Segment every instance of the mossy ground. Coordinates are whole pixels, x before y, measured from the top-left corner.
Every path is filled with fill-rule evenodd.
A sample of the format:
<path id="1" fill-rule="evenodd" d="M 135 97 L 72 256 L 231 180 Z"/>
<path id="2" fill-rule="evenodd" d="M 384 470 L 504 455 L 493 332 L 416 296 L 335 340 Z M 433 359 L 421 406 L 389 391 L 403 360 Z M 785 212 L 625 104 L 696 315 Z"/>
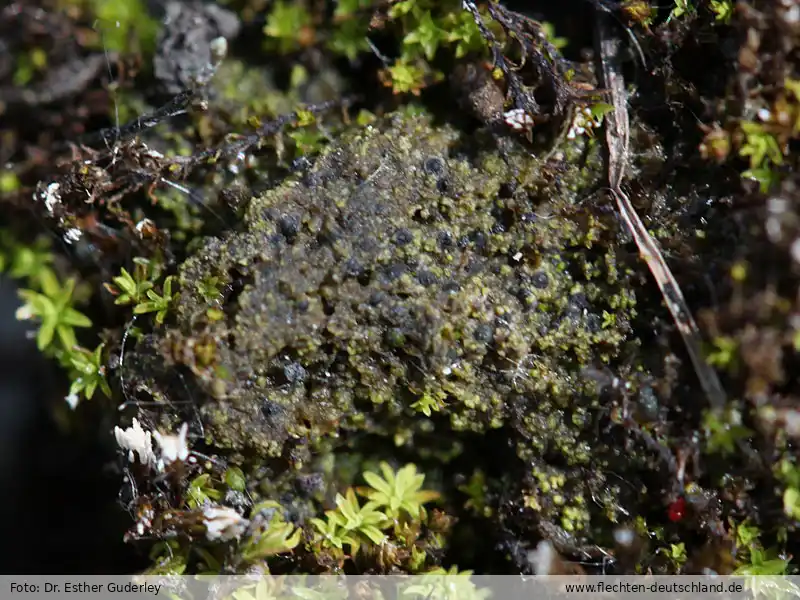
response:
<path id="1" fill-rule="evenodd" d="M 199 547 L 230 570 L 265 560 L 272 570 L 419 571 L 453 563 L 480 571 L 528 571 L 536 543 L 548 540 L 563 558 L 593 570 L 670 572 L 785 565 L 791 552 L 800 485 L 794 450 L 797 334 L 795 185 L 791 170 L 797 133 L 780 114 L 800 114 L 793 97 L 797 33 L 787 32 L 784 12 L 752 1 L 728 15 L 721 2 L 645 13 L 626 4 L 620 13 L 648 66 L 631 61 L 631 198 L 701 319 L 711 361 L 723 374 L 731 401 L 725 411 L 711 412 L 657 288 L 607 197 L 599 120 L 574 134 L 575 98 L 564 111 L 558 91 L 593 88 L 591 64 L 565 63 L 536 27 L 520 19 L 545 61 L 515 82 L 511 69 L 487 70 L 485 41 L 460 2 L 436 6 L 408 0 L 390 6 L 341 2 L 335 14 L 317 18 L 306 3 L 236 4 L 243 31 L 202 98 L 205 108 L 136 135 L 138 145 L 112 139 L 116 154 L 88 153 L 89 161 L 55 168 L 44 161 L 13 159 L 14 176 L 1 179 L 10 216 L 35 234 L 42 222 L 25 218 L 36 182 L 60 182 L 57 210 L 35 209 L 59 234 L 83 232 L 58 274 L 74 273 L 95 293 L 85 307 L 103 344 L 79 338 L 97 351 L 47 350 L 83 377 L 111 396 L 107 409 L 169 433 L 188 422 L 190 446 L 202 459 L 174 477 L 168 494 L 143 470 L 129 503 L 136 524 L 153 528 L 130 539 L 177 535 L 178 540 L 154 548 L 157 570 L 212 568 L 208 554 L 199 563 L 189 550 Z M 377 550 L 370 529 L 359 557 L 345 555 L 312 521 L 381 459 L 417 465 L 440 495 L 436 511 L 389 528 L 392 551 Z M 16 158 L 27 143 L 53 156 L 70 155 L 59 143 L 107 121 L 109 88 L 100 68 L 83 88 L 66 92 L 61 120 L 53 116 L 59 102 L 18 91 L 53 87 L 35 35 L 5 35 L 22 60 L 9 79 L 4 125 Z M 59 38 L 59 26 L 90 34 L 92 17 L 118 18 L 121 30 L 144 22 L 139 48 L 111 38 L 122 57 L 139 56 L 143 65 L 119 63 L 114 80 L 116 116 L 150 111 L 167 85 L 149 70 L 158 22 L 154 15 L 115 14 L 111 2 L 101 14 L 90 4 L 46 7 L 56 55 L 86 62 L 97 39 Z M 210 544 L 198 524 L 208 503 L 221 503 L 282 534 L 265 550 L 263 529 L 238 545 Z M 341 112 L 302 111 L 232 157 L 219 150 L 190 169 L 164 167 L 208 147 L 221 149 L 300 105 L 352 97 Z M 539 84 L 534 130 L 514 132 L 503 101 Z M 738 94 L 760 76 L 783 90 L 744 100 Z M 25 114 L 43 118 L 47 140 L 8 120 Z M 396 49 L 393 61 L 360 45 L 368 24 L 381 47 Z M 785 46 L 753 46 L 752 36 L 778 30 Z M 752 75 L 743 64 L 748 51 L 776 68 Z M 636 532 L 635 548 L 620 548 L 614 534 L 622 527 Z M 134 255 L 159 265 L 158 273 L 131 267 Z M 743 126 L 767 109 L 769 126 Z M 20 248 L 9 240 L 2 249 L 12 263 Z M 568 41 L 574 53 L 584 42 L 580 28 Z M 159 174 L 149 191 L 141 184 L 142 174 Z M 208 53 L 212 31 L 193 51 Z M 303 531 L 289 553 L 294 526 Z"/>

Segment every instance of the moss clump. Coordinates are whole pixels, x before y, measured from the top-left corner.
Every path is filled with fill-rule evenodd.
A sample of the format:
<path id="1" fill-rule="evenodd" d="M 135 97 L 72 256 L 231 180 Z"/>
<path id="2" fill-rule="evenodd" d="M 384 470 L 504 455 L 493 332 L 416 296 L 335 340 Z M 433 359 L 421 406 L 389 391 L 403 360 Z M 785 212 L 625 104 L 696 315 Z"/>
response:
<path id="1" fill-rule="evenodd" d="M 512 471 L 537 531 L 553 530 L 566 541 L 559 548 L 576 547 L 592 527 L 609 528 L 617 516 L 618 487 L 608 486 L 606 469 L 621 461 L 610 438 L 606 447 L 597 439 L 597 389 L 587 370 L 612 362 L 638 342 L 630 337 L 635 299 L 613 240 L 613 226 L 581 208 L 581 195 L 598 173 L 598 153 L 591 145 L 585 165 L 544 163 L 520 148 L 502 160 L 489 138 L 469 138 L 448 126 L 433 126 L 430 116 L 397 113 L 374 125 L 353 127 L 306 169 L 248 202 L 241 231 L 206 239 L 178 270 L 179 292 L 166 325 L 140 341 L 127 357 L 129 380 L 157 397 L 176 398 L 185 394 L 173 376 L 175 366 L 185 367 L 207 444 L 215 451 L 257 466 L 271 460 L 271 494 L 298 474 L 314 472 L 323 456 L 338 452 L 363 436 L 384 437 L 418 458 L 436 452 L 431 431 L 457 445 L 462 437 L 499 430 L 516 449 Z M 175 425 L 190 413 L 153 413 L 152 419 Z M 623 462 L 642 466 L 650 460 L 633 452 Z M 249 468 L 249 477 L 264 478 L 263 468 Z"/>
<path id="2" fill-rule="evenodd" d="M 582 455 L 568 431 L 575 427 L 554 414 L 575 398 L 577 373 L 594 360 L 613 357 L 626 335 L 633 299 L 607 267 L 614 255 L 587 256 L 586 247 L 604 234 L 602 223 L 582 217 L 575 207 L 580 184 L 555 183 L 543 168 L 520 153 L 514 165 L 505 164 L 491 151 L 482 151 L 474 162 L 452 154 L 459 137 L 455 129 L 432 127 L 428 118 L 396 116 L 382 132 L 378 127 L 356 128 L 320 158 L 312 168 L 249 202 L 244 232 L 207 240 L 179 271 L 182 293 L 175 306 L 176 324 L 158 335 L 174 347 L 214 339 L 213 361 L 203 365 L 185 356 L 176 360 L 198 371 L 203 391 L 212 398 L 202 409 L 216 445 L 280 455 L 284 440 L 318 436 L 339 428 L 364 429 L 377 409 L 389 418 L 415 417 L 412 405 L 424 394 L 442 398 L 453 429 L 479 431 L 502 426 L 510 416 L 507 394 L 536 395 L 554 411 L 547 419 L 540 409 L 525 429 L 556 428 L 534 443 L 543 449 L 549 442 Z M 215 278 L 231 290 L 223 304 L 225 320 L 209 320 L 207 300 L 196 297 L 195 282 Z M 562 182 L 586 178 L 578 167 L 568 167 Z M 519 187 L 515 194 L 504 190 L 513 183 Z M 512 172 L 524 168 L 518 184 Z"/>

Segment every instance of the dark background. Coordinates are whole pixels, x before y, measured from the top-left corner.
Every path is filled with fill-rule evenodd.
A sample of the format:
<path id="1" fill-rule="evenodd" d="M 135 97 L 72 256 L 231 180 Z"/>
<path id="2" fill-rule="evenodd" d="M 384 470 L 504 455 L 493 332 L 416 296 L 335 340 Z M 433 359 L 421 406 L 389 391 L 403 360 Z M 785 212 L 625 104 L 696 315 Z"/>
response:
<path id="1" fill-rule="evenodd" d="M 64 401 L 66 382 L 58 366 L 40 355 L 33 340 L 26 335 L 32 324 L 16 321 L 14 313 L 19 304 L 14 281 L 1 277 L 0 282 L 0 572 L 7 574 L 87 574 L 126 573 L 143 568 L 136 549 L 122 543 L 122 537 L 132 521 L 117 502 L 120 479 L 114 468 L 115 458 L 113 430 L 94 416 L 97 410 L 90 406 L 78 406 L 78 415 L 73 415 Z M 74 428 L 79 419 L 83 428 Z"/>

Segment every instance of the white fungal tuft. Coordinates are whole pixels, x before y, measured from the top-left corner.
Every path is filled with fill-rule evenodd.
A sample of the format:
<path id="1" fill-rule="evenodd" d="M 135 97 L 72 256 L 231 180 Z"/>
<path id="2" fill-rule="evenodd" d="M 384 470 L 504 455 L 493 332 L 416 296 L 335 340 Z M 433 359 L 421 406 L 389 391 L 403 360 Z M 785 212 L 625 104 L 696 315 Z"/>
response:
<path id="1" fill-rule="evenodd" d="M 522 109 L 513 109 L 504 113 L 504 117 L 505 123 L 515 130 L 518 131 L 528 130 L 532 128 L 534 124 L 533 118 Z"/>
<path id="2" fill-rule="evenodd" d="M 151 433 L 143 429 L 137 419 L 134 417 L 132 426 L 124 430 L 116 426 L 114 432 L 117 443 L 121 449 L 128 451 L 128 459 L 131 463 L 135 460 L 135 456 L 138 455 L 139 462 L 144 465 L 151 465 L 155 463 L 155 455 L 153 451 L 152 444 Z"/>
<path id="3" fill-rule="evenodd" d="M 595 117 L 590 107 L 584 107 L 576 111 L 576 112 L 567 135 L 568 140 L 573 140 L 580 136 L 590 132 L 601 125 L 600 119 Z"/>
<path id="4" fill-rule="evenodd" d="M 34 195 L 34 199 L 43 201 L 47 210 L 51 215 L 53 214 L 55 205 L 61 203 L 60 188 L 60 183 L 52 182 L 43 190 L 40 188 Z"/>
<path id="5" fill-rule="evenodd" d="M 66 396 L 65 400 L 72 410 L 75 410 L 79 402 L 79 398 L 78 394 L 72 392 Z"/>
<path id="6" fill-rule="evenodd" d="M 220 540 L 226 541 L 239 538 L 244 532 L 249 525 L 249 521 L 245 519 L 237 512 L 233 508 L 208 506 L 203 511 L 203 523 L 206 528 L 206 538 L 211 541 Z"/>
<path id="7" fill-rule="evenodd" d="M 180 429 L 178 435 L 163 435 L 159 432 L 154 432 L 153 435 L 161 450 L 161 459 L 159 462 L 161 466 L 170 464 L 177 461 L 183 462 L 188 458 L 190 451 L 187 440 L 188 430 L 188 423 L 184 423 Z"/>
<path id="8" fill-rule="evenodd" d="M 71 244 L 79 240 L 82 236 L 82 231 L 77 228 L 71 228 L 67 231 L 66 231 L 63 237 L 66 244 Z"/>

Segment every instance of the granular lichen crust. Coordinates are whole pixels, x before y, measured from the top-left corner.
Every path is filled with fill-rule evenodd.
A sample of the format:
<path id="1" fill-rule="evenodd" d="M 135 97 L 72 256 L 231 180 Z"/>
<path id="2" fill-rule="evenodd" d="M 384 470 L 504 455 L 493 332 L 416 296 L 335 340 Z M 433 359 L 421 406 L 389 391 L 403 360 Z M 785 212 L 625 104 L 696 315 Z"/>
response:
<path id="1" fill-rule="evenodd" d="M 586 374 L 600 367 L 628 364 L 639 343 L 630 322 L 636 317 L 634 289 L 617 242 L 617 224 L 585 209 L 584 197 L 600 177 L 598 151 L 590 145 L 583 163 L 539 158 L 521 145 L 502 156 L 489 137 L 462 133 L 427 116 L 398 113 L 370 126 L 351 128 L 309 167 L 248 202 L 241 227 L 222 238 L 209 238 L 180 266 L 180 297 L 172 309 L 172 323 L 140 341 L 128 361 L 134 375 L 154 395 L 166 398 L 185 395 L 183 382 L 169 376 L 175 364 L 189 368 L 197 411 L 181 415 L 161 413 L 160 420 L 175 429 L 181 419 L 202 418 L 206 449 L 242 463 L 257 487 L 295 502 L 286 485 L 299 473 L 313 474 L 333 451 L 354 452 L 353 439 L 382 439 L 413 456 L 451 460 L 474 440 L 492 434 L 517 458 L 502 473 L 506 493 L 491 495 L 500 512 L 522 516 L 505 524 L 524 535 L 550 538 L 561 552 L 580 552 L 587 539 L 610 539 L 610 528 L 638 498 L 613 480 L 615 470 L 652 471 L 663 458 L 643 447 L 620 455 L 618 437 L 600 422 L 610 408 L 601 404 L 596 381 Z M 160 354 L 168 368 L 160 377 L 152 366 Z M 561 156 L 581 154 L 575 146 L 556 150 Z"/>
<path id="2" fill-rule="evenodd" d="M 136 350 L 157 349 L 169 359 L 190 367 L 205 398 L 200 407 L 207 443 L 219 451 L 250 457 L 285 457 L 299 469 L 308 457 L 349 431 L 360 431 L 414 444 L 414 434 L 426 422 L 448 423 L 453 435 L 502 428 L 535 479 L 543 456 L 561 456 L 546 477 L 562 481 L 565 465 L 581 489 L 582 469 L 601 460 L 592 454 L 597 424 L 588 412 L 597 406 L 596 386 L 583 375 L 587 367 L 611 363 L 629 341 L 634 299 L 616 256 L 615 231 L 581 208 L 580 197 L 597 173 L 595 151 L 584 165 L 542 161 L 521 148 L 502 160 L 490 142 L 432 123 L 429 116 L 398 114 L 375 126 L 354 127 L 309 168 L 250 201 L 241 231 L 208 240 L 180 268 L 181 295 L 174 310 L 175 324 Z M 200 282 L 214 281 L 220 297 L 198 294 Z M 535 505 L 561 515 L 563 498 L 554 504 L 543 498 Z M 575 490 L 576 502 L 582 506 L 584 490 Z"/>

